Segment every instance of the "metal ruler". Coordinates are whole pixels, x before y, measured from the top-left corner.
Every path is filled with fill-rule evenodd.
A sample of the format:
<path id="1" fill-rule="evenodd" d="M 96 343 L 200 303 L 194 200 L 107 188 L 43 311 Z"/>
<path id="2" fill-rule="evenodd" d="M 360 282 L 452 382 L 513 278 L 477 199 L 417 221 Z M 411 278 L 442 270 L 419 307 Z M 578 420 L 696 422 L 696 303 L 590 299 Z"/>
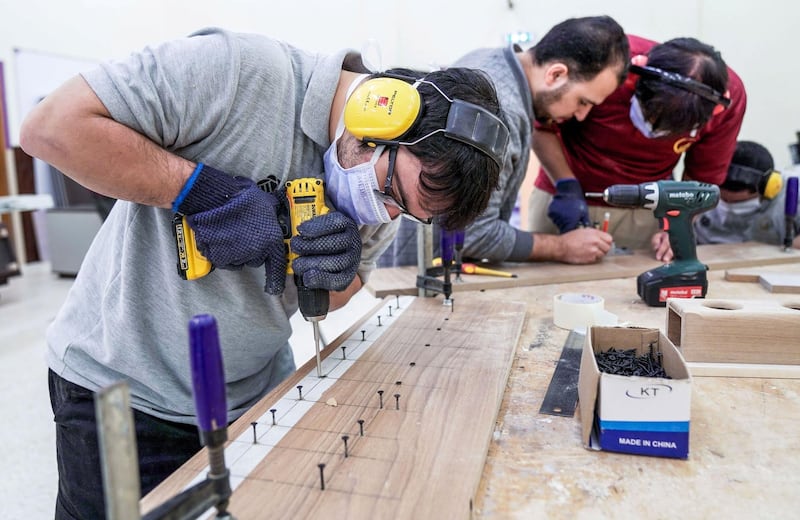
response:
<path id="1" fill-rule="evenodd" d="M 562 350 L 561 355 L 539 411 L 540 414 L 545 414 L 569 417 L 573 417 L 578 399 L 578 385 L 581 357 L 586 335 L 573 329 L 569 334 Z"/>

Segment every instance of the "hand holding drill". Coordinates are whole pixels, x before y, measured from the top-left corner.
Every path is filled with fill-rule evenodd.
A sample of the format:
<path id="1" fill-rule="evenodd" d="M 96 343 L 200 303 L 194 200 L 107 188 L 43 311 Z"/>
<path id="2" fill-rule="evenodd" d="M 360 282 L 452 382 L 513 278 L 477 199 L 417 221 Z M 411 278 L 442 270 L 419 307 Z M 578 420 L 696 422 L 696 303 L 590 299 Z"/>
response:
<path id="1" fill-rule="evenodd" d="M 284 240 L 289 214 L 289 205 L 283 190 L 272 193 L 264 192 L 249 178 L 233 176 L 200 163 L 173 204 L 173 210 L 188 223 L 189 230 L 182 229 L 182 233 L 193 235 L 193 240 L 178 241 L 179 271 L 184 278 L 190 279 L 204 276 L 208 271 L 203 271 L 190 277 L 181 268 L 181 261 L 193 252 L 186 250 L 195 247 L 213 267 L 236 270 L 245 266 L 256 267 L 265 264 L 265 292 L 274 295 L 283 293 L 288 262 Z M 361 240 L 356 223 L 340 212 L 331 212 L 300 223 L 291 243 L 292 250 L 301 256 L 294 261 L 293 269 L 307 287 L 339 291 L 345 289 L 355 277 L 360 262 Z"/>

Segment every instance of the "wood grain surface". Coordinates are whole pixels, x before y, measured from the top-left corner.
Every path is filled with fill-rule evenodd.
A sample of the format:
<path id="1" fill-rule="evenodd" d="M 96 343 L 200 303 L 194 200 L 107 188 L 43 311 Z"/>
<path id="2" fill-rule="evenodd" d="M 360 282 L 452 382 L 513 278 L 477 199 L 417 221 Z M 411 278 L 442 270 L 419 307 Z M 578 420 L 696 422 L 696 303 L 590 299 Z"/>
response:
<path id="1" fill-rule="evenodd" d="M 483 518 L 611 519 L 627 518 L 796 518 L 800 477 L 800 379 L 698 377 L 693 371 L 689 459 L 685 461 L 586 450 L 581 446 L 580 416 L 565 418 L 542 415 L 538 412 L 568 332 L 552 325 L 552 297 L 563 292 L 589 291 L 605 298 L 605 308 L 628 325 L 665 328 L 666 309 L 646 306 L 636 295 L 635 278 L 549 285 L 484 292 L 483 297 L 520 300 L 528 303 L 528 318 L 521 336 L 476 503 L 475 516 Z M 722 271 L 709 272 L 709 298 L 767 298 L 789 303 L 797 300 L 797 296 L 770 294 L 759 285 L 725 282 Z M 769 268 L 800 274 L 800 264 Z"/>
<path id="2" fill-rule="evenodd" d="M 464 299 L 452 310 L 437 299 L 417 299 L 394 320 L 383 313 L 382 334 L 342 375 L 327 376 L 328 389 L 315 394 L 312 380 L 319 381 L 309 364 L 271 393 L 232 425 L 226 455 L 235 487 L 229 509 L 239 520 L 261 518 L 467 518 L 470 514 L 525 313 L 525 305 L 500 299 L 492 301 Z M 203 476 L 207 456 L 204 450 L 143 500 L 143 509 L 148 510 Z M 263 455 L 246 474 L 237 470 L 244 449 Z M 308 410 L 292 424 L 287 424 L 288 416 L 301 406 Z M 257 422 L 257 443 L 250 435 L 251 422 Z M 276 425 L 271 424 L 269 409 L 278 409 Z M 317 464 L 324 463 L 324 491 Z M 331 344 L 325 353 L 328 362 L 337 344 Z M 359 343 L 357 330 L 351 340 L 354 352 Z M 343 435 L 348 435 L 348 455 L 344 453 Z M 294 387 L 304 381 L 303 398 Z M 360 434 L 359 420 L 363 420 L 364 436 Z M 376 327 L 364 334 L 369 340 Z M 277 443 L 268 439 L 279 434 Z"/>
<path id="3" fill-rule="evenodd" d="M 469 291 L 521 287 L 573 282 L 635 277 L 646 270 L 662 265 L 648 252 L 637 252 L 631 255 L 608 256 L 598 263 L 590 265 L 573 265 L 545 262 L 514 264 L 510 263 L 487 265 L 492 268 L 510 272 L 518 276 L 514 278 L 505 278 L 477 275 L 462 275 L 463 282 L 453 282 L 453 293 Z M 697 257 L 713 271 L 756 266 L 796 263 L 800 262 L 800 250 L 783 251 L 779 246 L 751 242 L 742 244 L 726 244 L 702 245 L 697 247 Z M 396 294 L 417 295 L 416 279 L 418 271 L 416 266 L 376 269 L 369 278 L 367 289 L 379 298 Z"/>
<path id="4" fill-rule="evenodd" d="M 582 445 L 580 416 L 557 417 L 538 413 L 569 331 L 553 326 L 553 296 L 567 292 L 588 292 L 604 297 L 606 310 L 617 315 L 623 325 L 666 328 L 666 308 L 646 306 L 636 294 L 635 274 L 625 278 L 545 284 L 455 294 L 455 315 L 469 309 L 464 315 L 473 323 L 470 334 L 485 333 L 481 320 L 494 314 L 505 302 L 524 302 L 526 315 L 503 392 L 500 383 L 507 371 L 497 367 L 499 377 L 487 385 L 482 378 L 492 376 L 488 371 L 470 372 L 470 386 L 452 406 L 462 405 L 457 412 L 437 403 L 429 405 L 432 412 L 451 421 L 465 418 L 469 424 L 463 432 L 469 434 L 476 410 L 466 405 L 465 394 L 470 400 L 489 393 L 481 408 L 493 413 L 492 401 L 499 391 L 504 394 L 487 452 L 477 444 L 470 451 L 457 453 L 435 437 L 455 435 L 448 427 L 414 443 L 394 441 L 370 449 L 380 453 L 379 461 L 390 460 L 409 450 L 415 467 L 428 461 L 414 473 L 402 464 L 401 479 L 369 479 L 367 493 L 331 492 L 325 511 L 318 509 L 322 493 L 314 487 L 314 476 L 303 467 L 325 456 L 340 458 L 331 462 L 343 491 L 358 482 L 366 484 L 351 459 L 343 460 L 336 440 L 315 435 L 318 457 L 288 447 L 272 463 L 279 478 L 266 480 L 270 486 L 262 490 L 260 481 L 252 492 L 264 496 L 252 502 L 234 494 L 234 504 L 259 517 L 287 517 L 262 505 L 276 495 L 282 504 L 292 497 L 297 517 L 345 517 L 332 513 L 339 506 L 351 511 L 370 511 L 373 518 L 395 518 L 410 511 L 404 508 L 386 510 L 370 501 L 380 486 L 419 487 L 416 477 L 430 487 L 442 478 L 448 485 L 430 490 L 425 500 L 451 501 L 450 493 L 470 487 L 456 485 L 460 479 L 433 469 L 450 456 L 485 462 L 471 512 L 461 506 L 454 515 L 440 515 L 429 509 L 415 509 L 415 518 L 470 518 L 548 519 L 687 518 L 796 518 L 800 480 L 800 380 L 759 378 L 757 372 L 745 373 L 745 377 L 703 377 L 703 370 L 690 369 L 693 375 L 689 459 L 684 461 L 586 450 Z M 708 298 L 772 300 L 792 304 L 798 295 L 768 293 L 759 283 L 737 283 L 724 280 L 724 269 L 750 258 L 766 257 L 763 271 L 800 274 L 800 263 L 770 264 L 773 260 L 760 246 L 740 245 L 733 259 L 719 258 L 719 268 L 709 272 Z M 143 500 L 144 509 L 179 491 L 196 478 L 207 462 L 203 451 Z M 251 421 L 259 420 L 270 406 L 268 398 L 231 426 L 231 437 L 244 435 Z M 421 334 L 415 327 L 394 329 L 392 343 Z M 289 393 L 303 376 L 290 378 L 272 393 L 272 397 Z M 434 311 L 419 318 L 428 331 L 442 317 Z M 386 421 L 404 416 L 361 406 L 372 418 L 383 412 Z M 326 356 L 362 325 L 357 324 L 325 350 Z M 334 437 L 350 419 L 338 423 L 327 410 L 325 423 L 336 424 Z M 299 484 L 286 475 L 301 467 Z M 421 300 L 440 308 L 441 297 Z M 309 374 L 314 368 L 311 362 L 299 371 Z M 399 431 L 399 422 L 380 428 Z M 374 381 L 392 381 L 391 373 Z M 366 442 L 353 450 L 365 450 Z"/>

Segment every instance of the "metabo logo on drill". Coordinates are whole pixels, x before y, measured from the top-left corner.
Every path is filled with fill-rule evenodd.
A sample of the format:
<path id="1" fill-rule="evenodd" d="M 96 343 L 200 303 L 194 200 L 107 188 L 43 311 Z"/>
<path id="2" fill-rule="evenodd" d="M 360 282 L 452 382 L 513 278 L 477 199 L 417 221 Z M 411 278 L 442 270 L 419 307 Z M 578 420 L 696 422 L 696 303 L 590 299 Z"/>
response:
<path id="1" fill-rule="evenodd" d="M 680 192 L 672 192 L 668 193 L 668 198 L 673 199 L 680 199 L 687 200 L 692 199 L 696 196 L 692 192 L 684 191 Z"/>

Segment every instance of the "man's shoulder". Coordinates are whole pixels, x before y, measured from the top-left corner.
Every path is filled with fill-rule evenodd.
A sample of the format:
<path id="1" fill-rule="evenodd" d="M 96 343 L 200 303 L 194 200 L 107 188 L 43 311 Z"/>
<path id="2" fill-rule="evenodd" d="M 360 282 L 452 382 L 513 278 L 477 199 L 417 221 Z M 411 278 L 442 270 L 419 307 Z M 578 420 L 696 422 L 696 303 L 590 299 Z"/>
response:
<path id="1" fill-rule="evenodd" d="M 629 44 L 631 56 L 646 54 L 655 46 L 659 43 L 659 42 L 636 35 L 630 34 L 626 34 Z"/>
<path id="2" fill-rule="evenodd" d="M 455 67 L 462 67 L 477 68 L 485 70 L 507 68 L 508 66 L 504 54 L 504 48 L 499 47 L 497 48 L 481 48 L 470 51 L 459 58 L 451 65 Z"/>

